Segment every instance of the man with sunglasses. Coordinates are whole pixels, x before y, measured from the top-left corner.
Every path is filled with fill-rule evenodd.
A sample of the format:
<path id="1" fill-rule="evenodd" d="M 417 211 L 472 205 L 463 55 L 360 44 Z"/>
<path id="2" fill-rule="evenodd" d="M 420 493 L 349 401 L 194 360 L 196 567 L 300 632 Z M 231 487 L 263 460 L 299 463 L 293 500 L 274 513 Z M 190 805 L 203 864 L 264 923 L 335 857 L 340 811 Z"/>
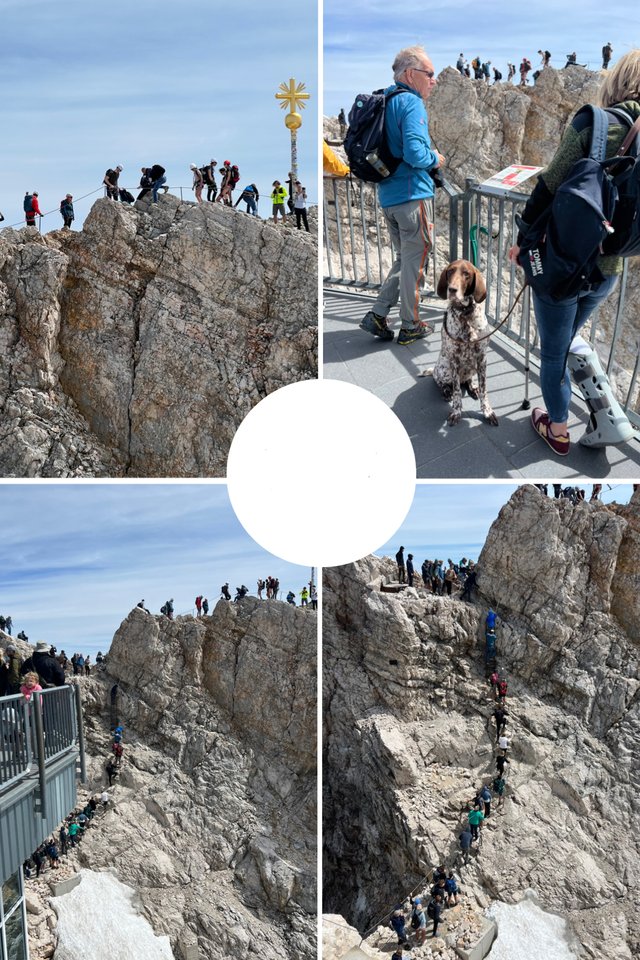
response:
<path id="1" fill-rule="evenodd" d="M 394 333 L 388 328 L 387 317 L 392 307 L 400 301 L 401 326 L 397 343 L 407 345 L 425 337 L 428 330 L 419 315 L 420 295 L 431 245 L 429 224 L 433 219 L 431 207 L 435 184 L 429 172 L 444 164 L 445 158 L 431 147 L 425 103 L 435 87 L 436 80 L 432 62 L 421 46 L 413 46 L 399 52 L 393 64 L 394 84 L 385 90 L 386 95 L 395 94 L 387 100 L 385 115 L 385 133 L 392 155 L 403 158 L 395 172 L 378 184 L 378 196 L 394 247 L 395 259 L 373 306 L 360 323 L 361 328 L 383 340 L 393 341 Z"/>

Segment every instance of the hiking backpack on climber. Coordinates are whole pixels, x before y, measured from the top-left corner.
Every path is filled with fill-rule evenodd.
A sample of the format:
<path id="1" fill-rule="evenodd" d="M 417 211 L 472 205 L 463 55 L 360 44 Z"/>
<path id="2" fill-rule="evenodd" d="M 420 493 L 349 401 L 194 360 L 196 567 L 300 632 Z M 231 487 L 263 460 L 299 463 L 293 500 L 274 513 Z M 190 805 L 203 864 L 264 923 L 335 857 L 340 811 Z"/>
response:
<path id="1" fill-rule="evenodd" d="M 344 141 L 344 147 L 352 174 L 362 180 L 369 182 L 378 183 L 393 174 L 401 163 L 402 158 L 393 156 L 386 141 L 385 128 L 385 112 L 387 102 L 394 97 L 408 91 L 401 89 L 391 90 L 387 95 L 382 88 L 370 94 L 358 94 L 349 112 L 349 126 Z"/>

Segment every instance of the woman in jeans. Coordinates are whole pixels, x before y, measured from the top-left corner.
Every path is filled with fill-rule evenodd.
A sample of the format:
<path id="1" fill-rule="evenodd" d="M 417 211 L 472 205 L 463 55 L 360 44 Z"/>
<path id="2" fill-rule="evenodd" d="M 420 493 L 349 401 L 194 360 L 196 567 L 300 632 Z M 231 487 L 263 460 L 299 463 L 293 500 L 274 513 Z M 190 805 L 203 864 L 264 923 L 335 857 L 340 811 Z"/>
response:
<path id="1" fill-rule="evenodd" d="M 531 419 L 534 430 L 557 454 L 563 456 L 569 453 L 570 441 L 567 426 L 571 388 L 567 359 L 571 341 L 599 305 L 612 291 L 622 270 L 622 259 L 614 256 L 599 257 L 597 265 L 604 279 L 574 296 L 558 301 L 545 294 L 532 293 L 536 319 L 540 340 L 541 366 L 541 389 L 546 408 L 533 408 Z M 576 115 L 567 129 L 555 156 L 540 177 L 524 209 L 523 218 L 526 225 L 532 224 L 544 210 L 551 205 L 555 191 L 567 176 L 576 161 L 589 155 L 592 128 L 589 113 Z M 601 107 L 620 106 L 634 121 L 640 114 L 640 50 L 634 50 L 625 55 L 603 81 L 598 98 Z M 610 114 L 606 156 L 614 156 L 628 131 L 627 124 Z M 515 244 L 509 251 L 509 259 L 517 264 L 523 235 L 521 231 Z"/>

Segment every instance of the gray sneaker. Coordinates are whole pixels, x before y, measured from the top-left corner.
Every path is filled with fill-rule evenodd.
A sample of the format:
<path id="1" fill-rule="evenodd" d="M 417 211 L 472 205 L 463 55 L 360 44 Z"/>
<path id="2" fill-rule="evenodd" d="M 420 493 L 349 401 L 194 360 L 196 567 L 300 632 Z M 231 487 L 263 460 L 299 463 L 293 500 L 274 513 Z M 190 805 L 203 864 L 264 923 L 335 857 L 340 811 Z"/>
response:
<path id="1" fill-rule="evenodd" d="M 360 323 L 359 327 L 364 330 L 383 340 L 389 341 L 394 339 L 394 333 L 388 328 L 386 318 L 377 316 L 373 311 L 369 311 Z"/>

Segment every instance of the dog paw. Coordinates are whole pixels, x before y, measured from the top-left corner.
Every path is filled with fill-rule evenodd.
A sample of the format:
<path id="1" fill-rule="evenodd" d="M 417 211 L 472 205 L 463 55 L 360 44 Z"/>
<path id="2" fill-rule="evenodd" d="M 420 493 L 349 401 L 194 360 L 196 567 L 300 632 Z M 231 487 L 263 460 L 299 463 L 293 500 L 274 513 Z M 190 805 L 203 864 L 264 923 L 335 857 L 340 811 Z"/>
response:
<path id="1" fill-rule="evenodd" d="M 494 412 L 493 411 L 489 414 L 485 415 L 485 418 L 490 425 L 498 426 L 498 419 Z"/>
<path id="2" fill-rule="evenodd" d="M 467 381 L 461 385 L 462 391 L 466 391 L 469 396 L 470 397 L 475 400 L 478 400 L 479 398 L 478 390 L 472 385 L 471 381 Z"/>
<path id="3" fill-rule="evenodd" d="M 447 421 L 450 426 L 456 425 L 460 422 L 461 418 L 461 414 L 456 412 L 452 412 L 449 416 Z"/>
<path id="4" fill-rule="evenodd" d="M 446 401 L 450 401 L 453 395 L 453 386 L 444 384 L 446 385 L 440 387 L 442 396 Z"/>

